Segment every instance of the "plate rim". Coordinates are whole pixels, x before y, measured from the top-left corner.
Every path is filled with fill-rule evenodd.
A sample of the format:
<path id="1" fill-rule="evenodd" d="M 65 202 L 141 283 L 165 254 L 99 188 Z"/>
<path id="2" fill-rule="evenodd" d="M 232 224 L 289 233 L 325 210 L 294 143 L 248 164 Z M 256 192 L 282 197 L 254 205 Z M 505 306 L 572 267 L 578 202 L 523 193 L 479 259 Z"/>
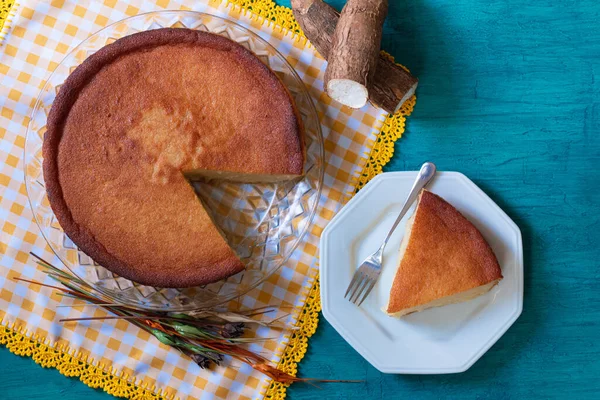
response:
<path id="1" fill-rule="evenodd" d="M 47 236 L 37 215 L 31 198 L 29 184 L 26 161 L 28 159 L 27 142 L 29 135 L 34 133 L 32 129 L 35 120 L 34 116 L 42 101 L 42 96 L 48 86 L 52 85 L 51 81 L 57 71 L 66 60 L 74 55 L 94 39 L 110 31 L 120 24 L 145 18 L 154 15 L 166 16 L 178 18 L 185 15 L 193 16 L 197 18 L 202 16 L 215 18 L 223 22 L 234 26 L 273 50 L 276 56 L 288 67 L 291 74 L 299 84 L 300 90 L 306 98 L 312 116 L 316 119 L 315 134 L 319 141 L 318 150 L 320 162 L 318 173 L 318 185 L 315 197 L 315 203 L 311 210 L 306 225 L 294 244 L 288 255 L 282 259 L 278 266 L 260 279 L 238 293 L 212 303 L 214 307 L 225 304 L 236 299 L 241 299 L 267 281 L 269 277 L 281 270 L 301 245 L 314 225 L 318 214 L 319 202 L 323 192 L 325 170 L 324 159 L 325 155 L 323 131 L 314 99 L 301 77 L 279 48 L 261 36 L 264 25 L 259 28 L 245 25 L 229 16 L 209 11 L 181 10 L 167 9 L 149 11 L 120 19 L 94 31 L 90 35 L 79 41 L 75 41 L 75 46 L 67 52 L 53 70 L 47 74 L 44 84 L 37 92 L 35 102 L 30 111 L 25 136 L 26 143 L 23 149 L 22 166 L 21 171 L 23 175 L 28 206 L 33 215 L 33 219 L 45 242 L 50 248 L 52 253 L 63 267 L 78 276 L 55 248 Z M 95 288 L 116 302 L 122 303 L 135 308 L 146 310 L 164 311 L 165 308 L 146 304 L 133 303 L 128 301 L 124 302 L 109 291 L 104 290 L 101 286 L 94 284 Z M 188 305 L 172 306 L 171 311 L 190 311 L 205 307 L 211 303 L 207 303 L 201 307 L 192 303 Z M 189 288 L 160 288 L 166 289 L 185 290 Z M 255 50 L 249 49 L 251 53 L 257 56 Z M 225 278 L 217 282 L 224 282 L 229 278 Z M 121 37 L 129 36 L 137 32 L 127 34 Z M 157 28 L 149 28 L 142 31 L 152 30 Z M 86 59 L 93 54 L 88 52 Z M 196 30 L 199 28 L 186 28 Z M 151 287 L 150 285 L 141 285 Z"/>
<path id="2" fill-rule="evenodd" d="M 407 374 L 437 374 L 458 373 L 466 371 L 476 362 L 499 340 L 521 315 L 523 308 L 524 286 L 524 266 L 522 232 L 516 223 L 488 195 L 463 173 L 455 171 L 441 171 L 436 174 L 436 179 L 455 179 L 461 181 L 475 191 L 485 202 L 487 206 L 494 208 L 511 229 L 515 235 L 517 245 L 515 255 L 517 262 L 517 276 L 516 289 L 517 303 L 512 312 L 505 321 L 472 356 L 459 365 L 452 367 L 438 368 L 434 367 L 418 368 L 397 367 L 380 362 L 372 353 L 343 326 L 331 311 L 329 301 L 327 297 L 328 275 L 322 273 L 328 251 L 329 238 L 331 234 L 343 220 L 346 214 L 350 213 L 362 200 L 369 193 L 386 181 L 401 178 L 416 176 L 418 171 L 395 171 L 379 174 L 366 184 L 363 189 L 348 202 L 325 228 L 321 237 L 319 249 L 319 257 L 320 263 L 322 311 L 325 318 L 344 339 L 353 348 L 374 367 L 384 373 Z"/>

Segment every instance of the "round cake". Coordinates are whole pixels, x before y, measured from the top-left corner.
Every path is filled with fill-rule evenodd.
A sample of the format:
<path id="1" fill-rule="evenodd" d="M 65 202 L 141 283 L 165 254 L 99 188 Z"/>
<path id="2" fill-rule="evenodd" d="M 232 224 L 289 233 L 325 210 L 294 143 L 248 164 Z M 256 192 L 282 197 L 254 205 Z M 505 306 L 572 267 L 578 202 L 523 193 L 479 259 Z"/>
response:
<path id="1" fill-rule="evenodd" d="M 51 207 L 65 232 L 78 247 L 101 265 L 121 276 L 143 284 L 162 287 L 186 287 L 206 284 L 225 278 L 242 270 L 244 266 L 213 224 L 183 173 L 202 171 L 220 175 L 251 176 L 269 180 L 302 175 L 304 162 L 304 147 L 301 123 L 291 97 L 276 75 L 253 54 L 238 44 L 224 37 L 196 30 L 167 28 L 143 32 L 122 38 L 94 53 L 72 73 L 61 87 L 49 114 L 43 147 L 45 183 Z"/>

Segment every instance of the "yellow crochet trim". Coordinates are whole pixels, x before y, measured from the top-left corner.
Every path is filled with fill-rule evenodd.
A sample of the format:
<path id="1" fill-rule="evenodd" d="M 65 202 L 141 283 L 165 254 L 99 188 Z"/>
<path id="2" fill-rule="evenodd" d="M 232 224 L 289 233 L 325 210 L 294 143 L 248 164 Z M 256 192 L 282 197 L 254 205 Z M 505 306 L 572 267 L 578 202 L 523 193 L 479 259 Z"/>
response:
<path id="1" fill-rule="evenodd" d="M 60 344 L 49 345 L 46 338 L 31 335 L 21 327 L 5 327 L 4 321 L 0 326 L 0 344 L 5 345 L 13 353 L 18 355 L 32 357 L 35 362 L 43 367 L 54 367 L 62 374 L 69 377 L 79 377 L 82 382 L 93 388 L 101 388 L 108 393 L 115 396 L 142 400 L 173 399 L 173 395 L 157 391 L 155 386 L 149 387 L 140 380 L 135 379 L 110 367 L 101 364 Z M 305 304 L 300 310 L 296 324 L 300 328 L 291 335 L 278 364 L 278 368 L 296 376 L 298 363 L 303 359 L 308 347 L 308 340 L 316 331 L 321 308 L 319 279 L 317 275 L 307 294 Z M 403 135 L 406 118 L 413 110 L 416 100 L 414 95 L 396 114 L 387 117 L 360 175 L 353 182 L 357 191 L 376 175 L 382 172 L 382 168 L 394 155 L 394 143 Z M 296 34 L 296 40 L 307 41 L 293 16 L 291 9 L 277 5 L 271 0 L 228 0 L 227 4 L 249 11 L 265 23 L 278 25 L 285 30 Z M 0 41 L 4 38 L 17 8 L 17 1 L 0 0 Z M 265 398 L 271 400 L 280 400 L 286 397 L 287 385 L 272 381 L 264 393 Z"/>
<path id="2" fill-rule="evenodd" d="M 173 399 L 173 396 L 164 395 L 154 387 L 147 387 L 142 382 L 136 383 L 131 383 L 131 377 L 124 373 L 120 373 L 112 368 L 97 363 L 92 359 L 76 352 L 66 346 L 47 344 L 47 339 L 34 335 L 28 334 L 23 327 L 12 326 L 7 327 L 3 321 L 0 327 L 0 344 L 5 345 L 9 351 L 17 355 L 31 357 L 36 363 L 45 368 L 55 368 L 62 374 L 68 377 L 78 377 L 84 383 L 93 388 L 101 388 L 106 392 L 117 397 L 124 397 L 137 400 L 144 400 Z"/>
<path id="3" fill-rule="evenodd" d="M 18 1 L 14 0 L 0 0 L 0 45 L 3 40 L 8 32 L 13 19 L 19 6 Z"/>

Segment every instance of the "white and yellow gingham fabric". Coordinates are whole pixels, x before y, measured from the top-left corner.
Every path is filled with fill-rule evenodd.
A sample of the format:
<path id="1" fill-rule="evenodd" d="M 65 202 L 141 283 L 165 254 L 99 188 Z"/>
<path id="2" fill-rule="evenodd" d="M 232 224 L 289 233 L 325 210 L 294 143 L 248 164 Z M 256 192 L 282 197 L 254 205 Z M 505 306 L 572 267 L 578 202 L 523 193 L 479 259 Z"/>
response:
<path id="1" fill-rule="evenodd" d="M 21 332 L 51 348 L 58 348 L 107 372 L 109 376 L 117 376 L 167 398 L 261 398 L 270 382 L 266 377 L 244 364 L 228 361 L 224 366 L 204 371 L 187 358 L 125 321 L 90 322 L 74 324 L 58 323 L 59 318 L 104 315 L 104 311 L 86 307 L 57 307 L 71 302 L 48 289 L 16 282 L 15 277 L 49 281 L 27 254 L 32 251 L 60 265 L 41 235 L 29 208 L 25 187 L 22 161 L 28 118 L 45 80 L 69 50 L 98 30 L 113 22 L 141 13 L 163 9 L 182 9 L 206 12 L 232 19 L 258 33 L 282 53 L 302 78 L 316 103 L 324 135 L 326 167 L 323 193 L 312 229 L 284 267 L 260 287 L 244 297 L 243 305 L 249 307 L 268 305 L 278 307 L 293 306 L 295 311 L 288 323 L 293 325 L 312 285 L 317 269 L 317 245 L 322 230 L 354 188 L 385 117 L 380 110 L 367 106 L 361 110 L 351 110 L 334 103 L 321 91 L 325 63 L 310 46 L 290 33 L 229 3 L 205 0 L 101 1 L 28 1 L 18 4 L 14 18 L 0 47 L 0 316 L 3 329 Z M 252 345 L 251 350 L 267 355 L 277 364 L 289 339 L 289 333 L 262 328 L 255 334 L 276 339 Z M 54 365 L 61 360 L 35 360 L 44 365 Z M 103 380 L 107 374 L 87 378 L 94 387 L 94 379 Z"/>

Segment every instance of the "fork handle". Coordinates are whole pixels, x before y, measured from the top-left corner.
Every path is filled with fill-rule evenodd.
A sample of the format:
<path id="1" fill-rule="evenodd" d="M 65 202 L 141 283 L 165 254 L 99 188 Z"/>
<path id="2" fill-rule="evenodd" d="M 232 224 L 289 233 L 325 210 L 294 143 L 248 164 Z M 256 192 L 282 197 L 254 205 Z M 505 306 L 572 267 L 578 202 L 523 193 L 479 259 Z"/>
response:
<path id="1" fill-rule="evenodd" d="M 436 173 L 436 165 L 430 162 L 427 162 L 423 164 L 407 197 L 400 213 L 389 232 L 382 245 L 379 251 L 382 252 L 393 233 L 412 204 L 417 198 L 420 192 L 430 181 Z"/>

